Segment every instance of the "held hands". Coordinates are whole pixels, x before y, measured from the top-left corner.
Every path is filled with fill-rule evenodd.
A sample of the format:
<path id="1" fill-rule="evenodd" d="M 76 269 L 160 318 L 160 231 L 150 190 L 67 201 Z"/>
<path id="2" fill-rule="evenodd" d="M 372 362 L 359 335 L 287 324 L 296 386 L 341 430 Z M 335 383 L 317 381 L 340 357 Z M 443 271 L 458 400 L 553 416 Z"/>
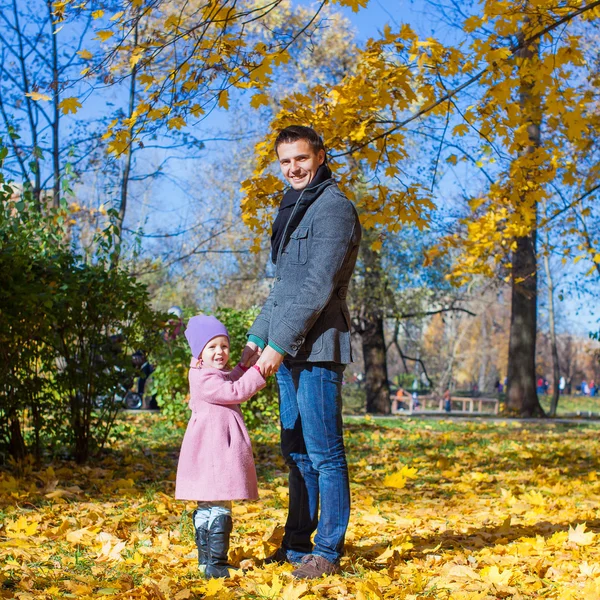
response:
<path id="1" fill-rule="evenodd" d="M 262 351 L 258 360 L 256 363 L 260 369 L 261 373 L 265 378 L 276 373 L 284 359 L 284 356 L 271 347 L 267 345 Z"/>
<path id="2" fill-rule="evenodd" d="M 262 351 L 256 344 L 252 342 L 248 342 L 244 348 L 240 359 L 240 363 L 245 367 L 250 367 L 254 365 L 257 361 L 260 356 Z"/>

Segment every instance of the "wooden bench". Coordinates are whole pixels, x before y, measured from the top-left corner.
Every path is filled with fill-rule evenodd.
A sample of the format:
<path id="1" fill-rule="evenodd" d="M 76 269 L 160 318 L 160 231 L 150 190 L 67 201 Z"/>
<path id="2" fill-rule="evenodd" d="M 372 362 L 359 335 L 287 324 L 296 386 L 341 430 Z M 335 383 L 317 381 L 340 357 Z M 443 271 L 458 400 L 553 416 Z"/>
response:
<path id="1" fill-rule="evenodd" d="M 498 414 L 499 410 L 499 401 L 497 398 L 477 397 L 455 397 L 451 397 L 452 409 L 449 414 L 474 414 L 479 413 Z M 403 401 L 409 408 L 402 410 L 395 414 L 434 413 L 447 413 L 444 409 L 444 399 L 436 396 L 419 396 L 417 399 L 419 406 L 415 406 L 415 400 L 412 398 L 405 397 Z M 393 402 L 396 396 L 390 396 Z M 491 410 L 483 410 L 489 406 Z M 459 405 L 458 410 L 455 408 Z"/>

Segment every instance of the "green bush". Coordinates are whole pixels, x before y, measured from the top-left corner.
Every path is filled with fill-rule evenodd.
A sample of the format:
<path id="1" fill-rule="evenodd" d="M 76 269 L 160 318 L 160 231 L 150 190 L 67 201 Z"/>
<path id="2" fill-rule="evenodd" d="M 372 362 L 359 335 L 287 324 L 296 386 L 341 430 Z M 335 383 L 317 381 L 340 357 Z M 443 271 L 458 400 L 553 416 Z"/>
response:
<path id="1" fill-rule="evenodd" d="M 86 262 L 70 247 L 64 226 L 67 215 L 64 202 L 57 210 L 38 205 L 26 187 L 19 195 L 0 175 L 0 271 L 2 278 L 0 289 L 0 452 L 22 460 L 30 451 L 39 459 L 44 452 L 66 451 L 82 463 L 104 443 L 120 406 L 113 401 L 133 374 L 134 369 L 130 356 L 134 348 L 151 346 L 151 332 L 158 329 L 159 317 L 150 309 L 145 287 L 135 282 L 131 275 L 111 264 L 114 248 L 114 229 L 111 225 L 98 240 L 98 251 L 91 262 Z M 0 148 L 0 165 L 5 153 Z"/>

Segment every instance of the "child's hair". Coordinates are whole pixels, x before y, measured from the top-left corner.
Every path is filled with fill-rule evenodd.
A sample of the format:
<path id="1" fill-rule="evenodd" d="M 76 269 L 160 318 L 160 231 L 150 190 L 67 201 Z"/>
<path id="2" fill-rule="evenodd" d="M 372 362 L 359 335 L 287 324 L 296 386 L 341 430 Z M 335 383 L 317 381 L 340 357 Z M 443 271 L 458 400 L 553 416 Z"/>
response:
<path id="1" fill-rule="evenodd" d="M 204 349 L 208 342 L 215 337 L 222 336 L 229 338 L 229 334 L 227 329 L 224 324 L 219 321 L 216 317 L 205 315 L 198 315 L 191 318 L 188 323 L 185 333 L 187 339 L 193 356 L 199 360 Z"/>

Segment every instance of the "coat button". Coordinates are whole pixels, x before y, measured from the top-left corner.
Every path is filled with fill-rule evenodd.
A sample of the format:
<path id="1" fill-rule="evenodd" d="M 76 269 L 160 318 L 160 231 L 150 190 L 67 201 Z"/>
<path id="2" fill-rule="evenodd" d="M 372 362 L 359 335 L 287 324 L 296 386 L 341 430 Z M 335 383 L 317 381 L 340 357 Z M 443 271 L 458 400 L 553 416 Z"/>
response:
<path id="1" fill-rule="evenodd" d="M 278 303 L 277 305 L 277 301 L 274 301 L 273 304 L 274 307 L 277 307 Z"/>
<path id="2" fill-rule="evenodd" d="M 277 276 L 276 281 L 281 281 L 281 276 Z"/>

